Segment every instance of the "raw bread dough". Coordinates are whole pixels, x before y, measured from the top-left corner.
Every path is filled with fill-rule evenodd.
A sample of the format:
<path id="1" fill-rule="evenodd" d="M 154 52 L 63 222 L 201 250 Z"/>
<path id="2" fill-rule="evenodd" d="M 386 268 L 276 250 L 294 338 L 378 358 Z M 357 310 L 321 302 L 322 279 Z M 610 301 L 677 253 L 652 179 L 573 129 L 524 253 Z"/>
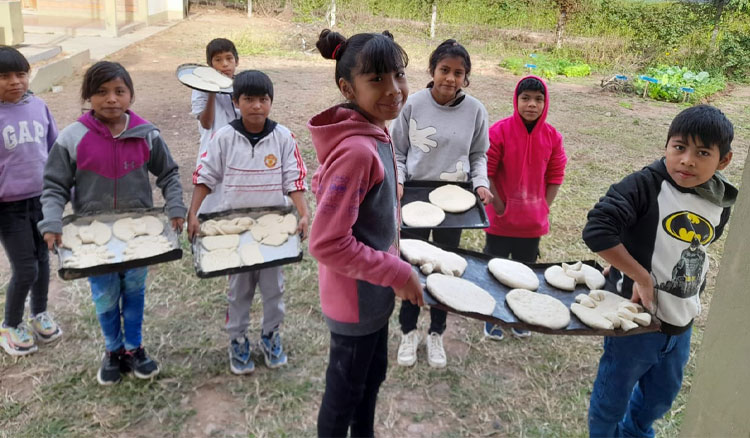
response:
<path id="1" fill-rule="evenodd" d="M 526 323 L 554 329 L 562 329 L 568 326 L 570 319 L 570 313 L 567 307 L 559 300 L 551 296 L 538 293 L 523 289 L 512 289 L 505 297 L 506 302 L 518 319 Z"/>
<path id="2" fill-rule="evenodd" d="M 433 272 L 437 272 L 447 275 L 460 277 L 463 273 L 467 266 L 466 260 L 462 257 L 454 253 L 443 250 L 435 246 L 423 241 L 415 239 L 400 239 L 400 251 L 403 257 L 410 263 L 419 267 L 422 272 L 427 275 Z"/>
<path id="3" fill-rule="evenodd" d="M 247 217 L 239 217 L 234 219 L 212 220 L 207 220 L 200 225 L 201 233 L 205 236 L 227 235 L 232 234 L 239 234 L 250 229 L 255 223 L 254 219 Z"/>
<path id="4" fill-rule="evenodd" d="M 221 88 L 228 88 L 233 86 L 233 80 L 211 67 L 201 66 L 202 67 L 197 67 L 193 70 L 192 74 L 199 78 L 214 84 Z"/>
<path id="5" fill-rule="evenodd" d="M 259 245 L 255 243 L 241 245 L 239 249 L 239 254 L 243 265 L 248 266 L 263 263 L 264 259 L 260 251 Z"/>
<path id="6" fill-rule="evenodd" d="M 250 230 L 251 234 L 253 238 L 256 242 L 261 242 L 264 238 L 270 234 L 270 228 L 256 223 Z"/>
<path id="7" fill-rule="evenodd" d="M 402 208 L 402 219 L 404 224 L 413 227 L 433 227 L 442 223 L 445 218 L 445 212 L 440 208 L 430 203 L 420 201 L 416 201 L 405 205 Z"/>
<path id="8" fill-rule="evenodd" d="M 152 236 L 156 236 L 161 235 L 164 229 L 164 224 L 161 220 L 153 216 L 147 215 L 140 218 L 140 219 L 145 225 L 145 230 L 147 235 Z"/>
<path id="9" fill-rule="evenodd" d="M 585 284 L 590 290 L 601 289 L 607 281 L 600 271 L 593 267 L 579 261 L 573 264 L 569 264 L 563 263 L 562 266 L 564 272 L 569 276 L 575 279 L 577 284 Z"/>
<path id="10" fill-rule="evenodd" d="M 428 196 L 430 202 L 447 212 L 454 213 L 462 213 L 472 208 L 476 203 L 476 196 L 472 193 L 454 184 L 449 184 L 437 188 L 431 191 Z"/>
<path id="11" fill-rule="evenodd" d="M 597 329 L 610 330 L 614 328 L 613 322 L 603 316 L 603 314 L 599 312 L 594 308 L 590 308 L 574 302 L 571 306 L 571 311 L 585 324 L 590 327 Z"/>
<path id="12" fill-rule="evenodd" d="M 297 232 L 298 223 L 295 215 L 290 213 L 284 216 L 282 223 L 283 227 L 283 231 L 291 235 Z"/>
<path id="13" fill-rule="evenodd" d="M 280 246 L 285 243 L 288 239 L 289 234 L 282 232 L 272 232 L 262 239 L 260 243 L 265 245 L 274 246 Z"/>
<path id="14" fill-rule="evenodd" d="M 78 227 L 72 223 L 70 223 L 62 228 L 62 243 L 63 247 L 68 248 L 72 250 L 77 248 L 81 246 L 82 242 L 78 235 Z"/>
<path id="15" fill-rule="evenodd" d="M 263 226 L 268 226 L 277 225 L 283 222 L 284 218 L 281 214 L 269 213 L 258 218 L 257 223 Z"/>
<path id="16" fill-rule="evenodd" d="M 184 84 L 207 92 L 213 92 L 215 93 L 220 91 L 220 87 L 216 84 L 199 77 L 192 73 L 187 73 L 179 76 L 179 80 Z"/>
<path id="17" fill-rule="evenodd" d="M 233 248 L 222 248 L 211 251 L 204 252 L 201 257 L 201 267 L 204 272 L 209 272 L 237 267 L 241 265 L 241 260 L 237 251 Z"/>
<path id="18" fill-rule="evenodd" d="M 202 238 L 201 242 L 204 248 L 208 251 L 212 251 L 220 249 L 233 249 L 238 247 L 240 238 L 236 233 L 231 235 L 207 236 Z"/>
<path id="19" fill-rule="evenodd" d="M 440 274 L 432 274 L 427 277 L 426 286 L 428 290 L 436 300 L 458 311 L 479 313 L 486 315 L 492 315 L 496 306 L 496 301 L 488 292 L 476 285 L 466 280 L 456 277 Z"/>
<path id="20" fill-rule="evenodd" d="M 112 233 L 110 227 L 103 223 L 95 220 L 90 224 L 91 225 L 79 227 L 78 231 L 78 235 L 83 243 L 94 243 L 101 246 L 106 244 L 111 239 Z"/>
<path id="21" fill-rule="evenodd" d="M 539 279 L 531 268 L 522 263 L 506 259 L 498 258 L 492 258 L 488 264 L 488 268 L 494 277 L 503 284 L 513 289 L 518 288 L 520 289 L 535 290 L 539 287 Z"/>
<path id="22" fill-rule="evenodd" d="M 94 244 L 85 244 L 74 249 L 72 256 L 64 260 L 63 267 L 70 268 L 75 268 L 79 269 L 111 263 L 111 261 L 116 256 L 105 247 Z"/>
<path id="23" fill-rule="evenodd" d="M 161 235 L 155 236 L 144 235 L 142 236 L 136 237 L 129 241 L 123 253 L 123 261 L 149 258 L 172 250 L 172 247 L 167 238 Z"/>
<path id="24" fill-rule="evenodd" d="M 593 290 L 587 295 L 581 294 L 576 297 L 577 302 L 580 296 L 581 305 L 578 303 L 571 305 L 571 310 L 585 324 L 593 328 L 602 329 L 606 330 L 620 328 L 627 331 L 637 327 L 638 325 L 647 326 L 651 324 L 651 315 L 647 313 L 637 313 L 643 311 L 641 306 L 613 293 L 603 290 Z M 593 307 L 587 307 L 583 300 L 589 300 L 589 304 L 593 304 Z M 607 321 L 606 323 L 601 320 Z"/>
<path id="25" fill-rule="evenodd" d="M 115 221 L 112 227 L 112 231 L 115 237 L 122 241 L 127 242 L 137 236 L 143 235 L 154 236 L 158 236 L 163 232 L 164 226 L 163 222 L 154 216 L 144 216 L 139 218 L 133 218 L 127 217 Z"/>
<path id="26" fill-rule="evenodd" d="M 553 265 L 546 269 L 544 273 L 545 280 L 552 286 L 562 290 L 573 291 L 576 285 L 576 280 L 566 274 L 561 266 Z"/>

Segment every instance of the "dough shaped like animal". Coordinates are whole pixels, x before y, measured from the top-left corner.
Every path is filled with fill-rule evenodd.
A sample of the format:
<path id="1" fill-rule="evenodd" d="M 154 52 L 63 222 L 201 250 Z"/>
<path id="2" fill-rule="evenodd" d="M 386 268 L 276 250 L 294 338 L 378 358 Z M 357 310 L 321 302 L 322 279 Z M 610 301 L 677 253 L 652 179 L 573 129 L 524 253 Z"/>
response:
<path id="1" fill-rule="evenodd" d="M 248 266 L 263 263 L 264 259 L 260 249 L 259 245 L 255 243 L 241 245 L 239 249 L 239 254 L 243 265 Z"/>
<path id="2" fill-rule="evenodd" d="M 467 261 L 462 257 L 454 253 L 442 250 L 442 249 L 423 241 L 415 239 L 401 239 L 400 244 L 400 251 L 403 257 L 412 264 L 418 266 L 423 273 L 427 275 L 433 272 L 437 272 L 447 275 L 461 277 L 467 266 Z"/>
<path id="3" fill-rule="evenodd" d="M 602 313 L 596 311 L 595 309 L 587 307 L 577 303 L 573 303 L 571 306 L 571 311 L 585 324 L 590 327 L 597 329 L 609 330 L 614 329 L 614 324 L 608 319 L 604 317 Z"/>
<path id="4" fill-rule="evenodd" d="M 502 258 L 492 258 L 488 264 L 488 268 L 491 274 L 501 283 L 513 289 L 525 289 L 533 291 L 539 288 L 539 279 L 532 269 L 522 263 Z"/>
<path id="5" fill-rule="evenodd" d="M 566 274 L 561 266 L 553 265 L 546 269 L 544 273 L 545 280 L 552 286 L 562 290 L 573 291 L 576 286 L 576 280 Z"/>
<path id="6" fill-rule="evenodd" d="M 238 247 L 240 238 L 239 239 L 239 235 L 234 234 L 232 235 L 206 236 L 201 241 L 202 246 L 208 251 L 214 251 L 220 249 L 234 249 Z"/>
<path id="7" fill-rule="evenodd" d="M 613 329 L 621 328 L 626 331 L 631 330 L 639 325 L 648 326 L 651 322 L 651 315 L 647 313 L 636 313 L 641 306 L 613 293 L 603 290 L 593 290 L 587 296 L 584 294 L 579 294 L 576 298 L 577 303 L 571 306 L 571 310 L 585 324 L 591 327 L 601 329 L 607 329 L 608 324 L 603 323 L 598 317 L 592 316 L 596 314 L 610 322 Z M 579 307 L 588 308 L 591 312 L 584 311 Z"/>
<path id="8" fill-rule="evenodd" d="M 579 261 L 573 264 L 569 264 L 563 263 L 562 266 L 564 272 L 569 276 L 575 279 L 577 284 L 585 284 L 590 290 L 601 289 L 606 282 L 605 277 L 597 269 Z"/>
<path id="9" fill-rule="evenodd" d="M 81 246 L 82 242 L 78 235 L 78 227 L 72 223 L 65 225 L 62 229 L 62 243 L 63 247 L 73 250 Z"/>
<path id="10" fill-rule="evenodd" d="M 568 326 L 570 322 L 570 312 L 566 306 L 560 301 L 552 296 L 541 294 L 524 289 L 512 289 L 505 297 L 506 302 L 518 319 L 526 323 L 554 329 L 562 329 Z"/>
<path id="11" fill-rule="evenodd" d="M 430 203 L 420 201 L 416 201 L 402 206 L 402 219 L 404 224 L 413 227 L 433 227 L 442 223 L 445 218 L 445 212 L 440 208 Z"/>
<path id="12" fill-rule="evenodd" d="M 472 193 L 454 184 L 448 184 L 437 188 L 431 191 L 428 196 L 430 202 L 447 212 L 454 213 L 462 213 L 472 208 L 476 203 L 476 196 Z"/>
<path id="13" fill-rule="evenodd" d="M 427 277 L 426 286 L 428 290 L 436 300 L 458 311 L 477 313 L 487 315 L 492 315 L 496 306 L 496 301 L 488 292 L 476 285 L 468 281 L 461 278 L 440 274 L 432 274 Z"/>
<path id="14" fill-rule="evenodd" d="M 203 80 L 214 84 L 222 89 L 232 87 L 233 83 L 233 80 L 211 67 L 201 66 L 202 67 L 197 67 L 193 70 L 192 74 L 199 78 L 203 79 Z"/>

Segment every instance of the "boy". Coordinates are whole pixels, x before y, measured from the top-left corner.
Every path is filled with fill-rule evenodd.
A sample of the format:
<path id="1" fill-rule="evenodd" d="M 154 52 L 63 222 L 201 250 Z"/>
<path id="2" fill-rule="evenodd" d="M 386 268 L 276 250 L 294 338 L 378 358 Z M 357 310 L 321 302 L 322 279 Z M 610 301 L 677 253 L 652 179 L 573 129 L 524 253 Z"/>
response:
<path id="1" fill-rule="evenodd" d="M 197 213 L 207 193 L 215 193 L 220 203 L 230 209 L 251 207 L 280 206 L 286 204 L 285 194 L 291 198 L 300 216 L 298 228 L 304 240 L 308 233 L 309 214 L 304 195 L 306 170 L 293 135 L 287 128 L 268 118 L 273 100 L 273 84 L 267 75 L 259 71 L 243 71 L 234 78 L 233 99 L 242 116 L 216 132 L 193 177 L 195 187 L 188 217 L 188 232 L 191 239 L 199 232 Z M 279 328 L 284 316 L 282 267 L 271 267 L 248 273 L 230 275 L 226 327 L 230 337 L 229 354 L 231 371 L 235 374 L 246 374 L 254 371 L 254 364 L 250 356 L 250 345 L 245 333 L 249 323 L 249 313 L 256 285 L 260 286 L 264 311 L 260 346 L 267 367 L 276 368 L 286 364 L 287 357 L 282 348 Z"/>
<path id="2" fill-rule="evenodd" d="M 514 115 L 496 122 L 489 130 L 490 144 L 487 169 L 493 201 L 485 208 L 491 225 L 486 230 L 486 244 L 483 252 L 497 257 L 510 258 L 523 263 L 534 263 L 538 257 L 540 237 L 549 231 L 549 208 L 555 198 L 562 183 L 567 160 L 561 134 L 546 121 L 549 104 L 549 94 L 545 83 L 537 76 L 526 76 L 518 82 L 514 95 Z M 490 323 L 485 323 L 484 332 L 487 339 L 502 340 L 504 336 L 502 330 Z M 517 337 L 528 337 L 530 332 L 512 328 L 511 333 Z"/>
<path id="3" fill-rule="evenodd" d="M 239 111 L 233 106 L 231 96 L 224 94 L 205 92 L 193 90 L 191 98 L 192 115 L 198 119 L 199 123 L 200 145 L 196 165 L 200 165 L 201 157 L 205 155 L 211 138 L 218 130 L 234 120 L 239 116 Z M 224 38 L 216 38 L 208 43 L 206 47 L 206 54 L 207 64 L 226 76 L 233 78 L 239 61 L 237 50 L 232 41 Z M 219 196 L 209 195 L 204 201 L 200 213 L 208 213 L 227 209 L 218 203 Z M 217 193 L 221 191 L 219 186 L 216 191 Z"/>
<path id="4" fill-rule="evenodd" d="M 661 332 L 622 337 L 605 337 L 604 349 L 590 401 L 589 428 L 591 437 L 633 436 L 654 437 L 652 424 L 669 410 L 681 387 L 683 371 L 689 356 L 692 321 L 701 311 L 699 293 L 704 288 L 708 264 L 704 249 L 721 235 L 738 192 L 718 171 L 727 167 L 732 157 L 733 126 L 720 110 L 710 106 L 700 105 L 682 111 L 673 121 L 669 129 L 664 157 L 613 185 L 589 213 L 583 236 L 585 243 L 612 265 L 608 277 L 607 288 L 642 305 L 661 320 Z"/>

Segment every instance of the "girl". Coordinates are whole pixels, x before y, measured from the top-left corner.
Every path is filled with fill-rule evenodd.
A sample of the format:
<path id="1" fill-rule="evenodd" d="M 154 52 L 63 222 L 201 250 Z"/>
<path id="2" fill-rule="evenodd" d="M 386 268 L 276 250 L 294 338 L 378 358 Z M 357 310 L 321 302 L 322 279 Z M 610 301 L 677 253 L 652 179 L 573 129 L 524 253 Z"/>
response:
<path id="1" fill-rule="evenodd" d="M 55 122 L 44 101 L 28 92 L 30 65 L 23 55 L 12 47 L 0 46 L 0 128 L 2 132 L 0 139 L 0 218 L 0 241 L 10 262 L 12 271 L 6 294 L 4 322 L 0 326 L 0 344 L 7 353 L 14 356 L 27 355 L 37 350 L 35 339 L 47 343 L 59 338 L 63 333 L 47 311 L 47 302 L 49 279 L 49 256 L 36 224 L 42 217 L 40 199 L 44 166 L 50 149 L 58 133 Z M 23 320 L 25 301 L 31 289 L 30 317 L 28 326 Z"/>
<path id="2" fill-rule="evenodd" d="M 407 98 L 408 88 L 404 72 L 409 58 L 387 31 L 382 34 L 369 33 L 357 34 L 348 39 L 327 29 L 322 31 L 316 44 L 322 56 L 336 61 L 335 82 L 348 103 L 330 108 L 313 117 L 308 123 L 320 165 L 312 181 L 318 207 L 310 238 L 310 253 L 319 261 L 319 284 L 322 310 L 331 333 L 329 364 L 326 374 L 326 387 L 318 417 L 318 435 L 327 437 L 346 436 L 351 425 L 351 436 L 373 436 L 374 416 L 378 390 L 385 377 L 387 366 L 388 320 L 394 308 L 394 295 L 422 306 L 422 288 L 411 266 L 398 257 L 398 209 L 396 168 L 386 122 L 397 116 Z"/>
<path id="3" fill-rule="evenodd" d="M 471 68 L 470 56 L 464 47 L 450 38 L 440 44 L 432 53 L 429 60 L 429 72 L 433 80 L 423 89 L 413 95 L 393 123 L 392 132 L 398 168 L 398 194 L 401 199 L 404 181 L 417 180 L 471 181 L 473 188 L 485 205 L 492 200 L 487 177 L 488 117 L 484 106 L 475 98 L 466 94 L 461 87 L 468 87 Z M 420 308 L 405 301 L 401 307 L 399 317 L 402 333 L 402 337 L 398 352 L 398 364 L 404 366 L 413 366 L 416 362 L 420 335 L 416 329 Z M 446 357 L 441 336 L 446 328 L 447 312 L 431 307 L 430 312 L 431 322 L 426 340 L 428 363 L 434 367 L 445 367 Z M 461 236 L 461 229 L 426 229 L 404 232 L 402 236 L 428 240 L 431 230 L 433 241 L 450 247 L 458 247 Z"/>
<path id="4" fill-rule="evenodd" d="M 61 246 L 62 216 L 64 205 L 71 200 L 74 212 L 78 214 L 136 208 L 148 208 L 153 206 L 149 172 L 153 174 L 166 202 L 165 208 L 173 228 L 181 232 L 186 209 L 183 203 L 178 168 L 157 128 L 128 109 L 134 100 L 134 88 L 130 76 L 123 66 L 117 63 L 102 61 L 91 66 L 85 74 L 81 91 L 82 102 L 89 101 L 92 109 L 62 131 L 50 153 L 50 158 L 45 168 L 42 201 L 44 219 L 38 225 L 50 249 L 56 244 Z M 147 355 L 141 343 L 141 332 L 147 269 L 143 267 L 89 278 L 97 315 L 105 341 L 105 353 L 96 379 L 103 385 L 110 385 L 120 381 L 122 372 L 133 371 L 138 378 L 148 378 L 158 374 L 159 368 L 156 362 Z"/>

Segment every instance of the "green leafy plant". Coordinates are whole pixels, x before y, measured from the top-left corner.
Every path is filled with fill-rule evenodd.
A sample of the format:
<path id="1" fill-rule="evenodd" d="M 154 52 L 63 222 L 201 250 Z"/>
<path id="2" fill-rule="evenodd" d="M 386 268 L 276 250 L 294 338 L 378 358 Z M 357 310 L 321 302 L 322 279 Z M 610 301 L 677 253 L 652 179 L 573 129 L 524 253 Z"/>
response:
<path id="1" fill-rule="evenodd" d="M 648 85 L 647 95 L 653 99 L 674 102 L 681 102 L 686 98 L 685 93 L 681 88 L 686 87 L 694 89 L 692 93 L 687 94 L 687 101 L 692 102 L 699 101 L 724 89 L 726 85 L 724 77 L 719 75 L 713 76 L 705 71 L 696 73 L 686 68 L 677 66 L 660 66 L 647 69 L 644 75 L 657 79 L 659 83 L 650 83 L 637 77 L 634 81 L 636 92 L 642 93 Z"/>
<path id="2" fill-rule="evenodd" d="M 537 55 L 534 57 L 509 57 L 504 59 L 500 65 L 518 75 L 522 75 L 531 73 L 547 79 L 551 79 L 559 75 L 563 75 L 567 77 L 582 77 L 590 75 L 592 70 L 589 64 L 569 60 L 565 58 L 555 57 L 551 57 L 543 55 Z M 533 69 L 526 67 L 527 64 L 532 64 L 537 66 Z"/>

